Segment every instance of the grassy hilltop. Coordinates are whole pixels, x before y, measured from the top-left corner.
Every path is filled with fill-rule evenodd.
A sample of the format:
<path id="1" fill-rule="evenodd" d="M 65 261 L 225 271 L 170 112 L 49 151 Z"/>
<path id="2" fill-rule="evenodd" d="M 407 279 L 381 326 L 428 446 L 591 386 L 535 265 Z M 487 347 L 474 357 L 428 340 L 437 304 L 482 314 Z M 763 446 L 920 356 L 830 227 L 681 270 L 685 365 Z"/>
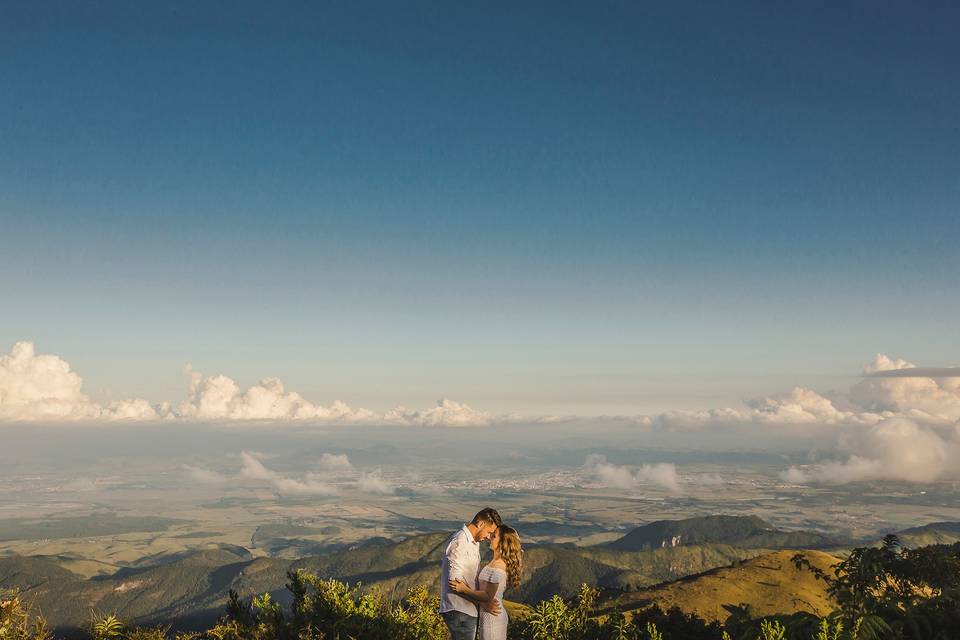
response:
<path id="1" fill-rule="evenodd" d="M 777 551 L 703 573 L 634 592 L 611 597 L 603 603 L 603 611 L 631 611 L 654 605 L 667 609 L 676 608 L 709 621 L 724 622 L 730 614 L 724 605 L 749 603 L 754 614 L 762 616 L 807 612 L 820 616 L 828 615 L 834 607 L 827 591 L 827 585 L 812 572 L 796 566 L 793 559 L 797 551 Z M 800 553 L 806 561 L 825 572 L 838 564 L 840 559 L 824 552 L 809 550 Z"/>

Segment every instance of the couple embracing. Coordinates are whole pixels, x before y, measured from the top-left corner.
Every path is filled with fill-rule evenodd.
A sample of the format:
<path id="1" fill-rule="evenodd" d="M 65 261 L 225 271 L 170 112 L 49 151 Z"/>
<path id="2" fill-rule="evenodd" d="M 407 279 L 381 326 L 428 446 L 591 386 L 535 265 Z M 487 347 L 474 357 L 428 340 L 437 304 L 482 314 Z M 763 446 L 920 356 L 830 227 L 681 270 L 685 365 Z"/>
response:
<path id="1" fill-rule="evenodd" d="M 440 612 L 453 640 L 475 640 L 479 626 L 479 640 L 507 640 L 508 616 L 502 605 L 502 596 L 507 587 L 515 588 L 520 582 L 522 571 L 522 550 L 519 537 L 515 529 L 503 524 L 497 510 L 486 508 L 476 514 L 472 521 L 451 535 L 445 545 L 441 566 L 441 595 Z M 488 540 L 494 558 L 481 569 L 480 543 Z"/>

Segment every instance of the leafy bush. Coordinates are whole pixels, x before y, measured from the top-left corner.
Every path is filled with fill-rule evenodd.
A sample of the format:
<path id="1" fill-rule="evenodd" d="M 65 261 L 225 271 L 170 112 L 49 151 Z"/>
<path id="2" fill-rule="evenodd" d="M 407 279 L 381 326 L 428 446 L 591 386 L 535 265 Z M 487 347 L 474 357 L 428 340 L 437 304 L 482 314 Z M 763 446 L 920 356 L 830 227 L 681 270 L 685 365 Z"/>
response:
<path id="1" fill-rule="evenodd" d="M 439 612 L 439 599 L 429 594 L 425 587 L 412 588 L 399 603 L 391 603 L 378 591 L 363 593 L 360 585 L 351 586 L 336 580 L 326 580 L 302 571 L 288 572 L 287 588 L 294 598 L 288 615 L 268 593 L 244 602 L 231 590 L 226 618 L 206 634 L 214 640 L 446 640 L 447 632 Z"/>

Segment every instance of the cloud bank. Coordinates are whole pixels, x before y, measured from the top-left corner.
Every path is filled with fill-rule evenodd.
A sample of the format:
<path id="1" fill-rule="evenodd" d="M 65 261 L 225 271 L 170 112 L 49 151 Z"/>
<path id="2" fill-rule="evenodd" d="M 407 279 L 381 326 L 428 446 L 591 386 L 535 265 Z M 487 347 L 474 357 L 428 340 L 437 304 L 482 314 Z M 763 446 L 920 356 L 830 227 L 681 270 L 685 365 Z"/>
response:
<path id="1" fill-rule="evenodd" d="M 336 401 L 328 405 L 316 404 L 287 389 L 278 378 L 266 378 L 245 390 L 226 375 L 205 376 L 187 366 L 189 386 L 183 402 L 154 404 L 140 398 L 98 404 L 82 392 L 82 378 L 58 355 L 37 354 L 31 342 L 18 342 L 0 360 L 0 422 L 35 421 L 65 422 L 173 420 L 219 422 L 266 421 L 283 423 L 362 424 L 434 427 L 480 427 L 521 422 L 551 424 L 620 422 L 648 429 L 681 432 L 745 433 L 757 441 L 782 434 L 834 437 L 837 447 L 837 459 L 788 469 L 781 475 L 785 481 L 803 483 L 841 483 L 879 480 L 929 482 L 957 477 L 960 466 L 960 372 L 953 368 L 921 368 L 908 361 L 879 354 L 863 368 L 864 377 L 844 393 L 823 394 L 800 386 L 781 394 L 746 401 L 742 407 L 724 407 L 698 411 L 670 411 L 654 416 L 601 417 L 573 419 L 551 416 L 524 419 L 490 414 L 450 399 L 440 400 L 435 407 L 419 410 L 398 407 L 381 414 Z M 679 487 L 675 467 L 654 464 L 632 470 L 594 459 L 589 465 L 597 479 L 608 486 L 628 489 L 649 481 L 674 491 Z M 316 476 L 297 478 L 278 475 L 254 457 L 245 461 L 245 478 L 257 476 L 288 493 L 323 494 L 330 487 Z M 392 489 L 375 473 L 361 475 L 357 485 L 366 491 L 384 493 Z M 346 456 L 326 456 L 319 461 L 318 471 L 352 471 Z M 211 472 L 187 470 L 198 483 L 223 481 Z"/>
<path id="2" fill-rule="evenodd" d="M 361 424 L 439 427 L 454 426 L 461 427 L 484 426 L 497 422 L 498 418 L 462 403 L 447 399 L 440 400 L 436 406 L 425 410 L 415 410 L 399 407 L 381 414 L 360 408 L 355 409 L 338 400 L 327 406 L 312 403 L 293 391 L 287 391 L 279 378 L 266 378 L 244 391 L 231 377 L 223 375 L 204 376 L 187 364 L 186 371 L 189 381 L 187 399 L 174 406 L 168 402 L 154 404 L 139 398 L 113 402 L 103 407 L 81 392 L 82 379 L 64 360 L 55 355 L 37 355 L 31 342 L 17 342 L 8 355 L 0 357 L 0 422 L 27 421 L 142 421 L 166 419 L 215 422 L 246 421 L 293 421 L 335 424 Z"/>

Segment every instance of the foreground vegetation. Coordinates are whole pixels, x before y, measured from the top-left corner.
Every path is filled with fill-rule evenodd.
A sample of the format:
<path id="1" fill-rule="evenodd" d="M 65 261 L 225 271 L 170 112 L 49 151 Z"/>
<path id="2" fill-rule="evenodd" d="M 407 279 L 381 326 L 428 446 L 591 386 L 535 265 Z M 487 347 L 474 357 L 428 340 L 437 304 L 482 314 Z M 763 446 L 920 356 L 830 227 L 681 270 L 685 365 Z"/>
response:
<path id="1" fill-rule="evenodd" d="M 574 599 L 566 600 L 558 596 L 543 601 L 516 617 L 511 626 L 511 639 L 518 640 L 951 640 L 960 628 L 960 544 L 903 549 L 892 535 L 881 546 L 856 549 L 829 573 L 810 565 L 800 553 L 794 560 L 824 581 L 837 609 L 825 619 L 805 613 L 763 618 L 752 616 L 749 604 L 727 605 L 730 616 L 722 626 L 674 608 L 665 612 L 654 606 L 596 616 L 598 590 L 584 585 Z M 446 640 L 447 634 L 438 612 L 438 600 L 423 587 L 411 588 L 400 601 L 392 601 L 379 591 L 365 591 L 336 580 L 328 580 L 300 571 L 291 571 L 286 585 L 293 601 L 285 608 L 267 593 L 245 601 L 232 591 L 225 615 L 214 627 L 202 632 L 169 634 L 168 628 L 129 628 L 112 615 L 94 615 L 87 634 L 92 640 L 378 640 Z M 0 640 L 51 640 L 53 635 L 41 617 L 31 615 L 16 593 L 0 598 Z"/>

